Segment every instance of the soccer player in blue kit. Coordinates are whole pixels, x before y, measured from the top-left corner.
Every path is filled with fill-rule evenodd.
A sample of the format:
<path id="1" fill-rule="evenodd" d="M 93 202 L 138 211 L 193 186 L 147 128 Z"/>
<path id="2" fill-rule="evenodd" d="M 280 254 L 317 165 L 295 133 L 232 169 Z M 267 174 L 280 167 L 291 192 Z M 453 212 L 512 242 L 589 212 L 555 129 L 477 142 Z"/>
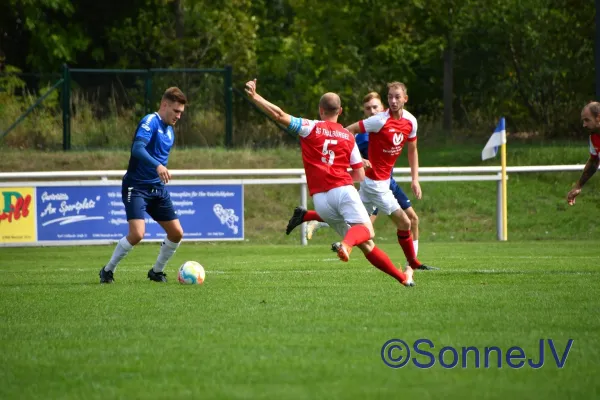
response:
<path id="1" fill-rule="evenodd" d="M 121 238 L 117 244 L 110 260 L 100 271 L 100 283 L 114 283 L 113 274 L 119 262 L 143 239 L 145 232 L 145 212 L 166 231 L 166 237 L 162 243 L 158 257 L 154 265 L 148 272 L 148 279 L 158 282 L 166 282 L 165 267 L 178 248 L 183 237 L 183 230 L 165 185 L 172 178 L 167 168 L 169 154 L 174 142 L 174 132 L 173 127 L 181 117 L 188 99 L 178 87 L 171 87 L 164 92 L 158 111 L 145 116 L 138 125 L 133 142 L 127 171 L 122 180 L 122 200 L 125 206 L 129 229 L 127 236 Z"/>

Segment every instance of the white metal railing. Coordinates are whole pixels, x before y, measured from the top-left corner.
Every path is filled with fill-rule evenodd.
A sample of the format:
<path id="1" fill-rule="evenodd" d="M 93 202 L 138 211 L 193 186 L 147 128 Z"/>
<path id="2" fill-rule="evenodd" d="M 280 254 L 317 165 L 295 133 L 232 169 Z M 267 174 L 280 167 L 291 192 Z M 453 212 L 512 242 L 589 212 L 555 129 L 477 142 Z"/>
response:
<path id="1" fill-rule="evenodd" d="M 170 170 L 173 175 L 182 177 L 225 176 L 289 176 L 293 175 L 298 176 L 304 175 L 304 169 L 222 169 Z M 23 179 L 34 178 L 38 179 L 51 178 L 72 178 L 101 177 L 105 178 L 112 177 L 122 177 L 126 170 L 99 170 L 97 171 L 83 171 L 7 172 L 0 172 L 0 181 L 4 179 Z M 423 167 L 419 168 L 419 173 L 424 175 L 446 173 L 450 174 L 461 173 L 501 173 L 501 166 L 481 166 L 475 167 L 467 166 L 465 167 Z M 585 165 L 547 165 L 543 166 L 507 166 L 507 173 L 516 172 L 555 172 L 578 171 L 582 170 Z M 410 168 L 406 167 L 402 168 L 394 168 L 394 174 L 406 174 L 410 173 Z"/>
<path id="2" fill-rule="evenodd" d="M 169 183 L 176 184 L 238 184 L 245 185 L 300 184 L 300 204 L 306 207 L 308 202 L 308 192 L 305 173 L 304 169 L 196 169 L 194 170 L 169 170 L 172 175 L 177 178 L 204 178 L 202 179 L 174 179 Z M 97 171 L 49 171 L 27 172 L 0 172 L 0 187 L 19 186 L 61 186 L 65 185 L 74 186 L 111 185 L 120 184 L 120 179 L 126 171 L 122 170 L 101 170 Z M 497 181 L 497 239 L 501 240 L 503 231 L 501 183 L 501 166 L 487 166 L 473 167 L 419 167 L 419 180 L 423 182 L 478 181 Z M 556 172 L 579 171 L 583 170 L 584 165 L 546 165 L 544 166 L 517 166 L 507 167 L 507 173 L 538 172 Z M 400 182 L 411 182 L 410 168 L 394 168 L 394 178 Z M 301 240 L 303 245 L 307 244 L 305 236 L 305 224 L 301 225 Z M 76 178 L 100 178 L 100 183 L 96 180 L 72 180 Z M 206 177 L 227 177 L 227 179 L 203 179 Z M 30 179 L 46 179 L 38 181 L 31 181 Z M 28 181 L 14 181 L 22 178 Z M 235 179 L 231 177 L 244 177 Z M 120 178 L 110 180 L 108 178 Z"/>

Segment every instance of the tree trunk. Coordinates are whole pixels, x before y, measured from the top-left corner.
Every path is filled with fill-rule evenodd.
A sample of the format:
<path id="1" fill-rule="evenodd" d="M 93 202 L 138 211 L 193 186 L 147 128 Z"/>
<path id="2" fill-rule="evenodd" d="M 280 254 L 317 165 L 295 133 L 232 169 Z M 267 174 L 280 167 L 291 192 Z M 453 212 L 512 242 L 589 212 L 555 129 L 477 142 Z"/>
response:
<path id="1" fill-rule="evenodd" d="M 451 34 L 449 34 L 447 44 L 443 54 L 444 64 L 443 89 L 443 102 L 444 106 L 443 117 L 443 129 L 446 134 L 450 134 L 452 130 L 453 112 L 453 44 Z"/>
<path id="2" fill-rule="evenodd" d="M 183 50 L 184 26 L 184 20 L 182 0 L 173 0 L 173 10 L 175 18 L 175 29 L 176 39 L 178 44 L 179 50 L 179 63 L 181 63 L 181 66 L 185 66 L 184 54 Z"/>
<path id="3" fill-rule="evenodd" d="M 448 30 L 446 38 L 446 45 L 443 54 L 444 65 L 443 80 L 443 102 L 444 106 L 443 117 L 443 129 L 446 134 L 450 135 L 452 130 L 453 114 L 453 63 L 454 49 L 453 26 L 453 9 L 451 6 L 448 11 Z"/>

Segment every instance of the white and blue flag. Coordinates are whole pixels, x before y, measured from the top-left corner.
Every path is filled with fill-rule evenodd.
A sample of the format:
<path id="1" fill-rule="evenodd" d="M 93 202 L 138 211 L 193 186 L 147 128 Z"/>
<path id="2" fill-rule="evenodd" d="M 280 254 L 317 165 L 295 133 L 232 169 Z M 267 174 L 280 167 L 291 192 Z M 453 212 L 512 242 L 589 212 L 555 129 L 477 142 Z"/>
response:
<path id="1" fill-rule="evenodd" d="M 486 144 L 482 152 L 482 160 L 484 160 L 495 157 L 497 153 L 500 146 L 506 143 L 505 117 L 501 117 L 499 122 L 493 133 Z"/>

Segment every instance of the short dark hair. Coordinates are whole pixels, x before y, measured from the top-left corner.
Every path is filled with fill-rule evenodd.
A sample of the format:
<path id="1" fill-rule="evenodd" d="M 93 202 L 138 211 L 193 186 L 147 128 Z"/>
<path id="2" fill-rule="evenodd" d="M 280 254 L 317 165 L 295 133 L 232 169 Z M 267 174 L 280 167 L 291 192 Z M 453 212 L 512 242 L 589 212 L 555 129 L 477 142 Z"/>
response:
<path id="1" fill-rule="evenodd" d="M 584 107 L 584 111 L 587 108 L 595 119 L 596 118 L 600 115 L 600 102 L 597 102 L 593 101 L 589 103 Z"/>
<path id="2" fill-rule="evenodd" d="M 162 100 L 167 100 L 173 102 L 177 102 L 183 105 L 187 104 L 187 99 L 185 95 L 179 88 L 175 87 L 169 87 L 164 93 L 162 97 Z"/>
<path id="3" fill-rule="evenodd" d="M 373 91 L 374 92 L 369 92 L 363 99 L 363 104 L 368 102 L 372 100 L 373 99 L 379 99 L 381 102 L 381 98 L 380 96 L 377 92 Z"/>

